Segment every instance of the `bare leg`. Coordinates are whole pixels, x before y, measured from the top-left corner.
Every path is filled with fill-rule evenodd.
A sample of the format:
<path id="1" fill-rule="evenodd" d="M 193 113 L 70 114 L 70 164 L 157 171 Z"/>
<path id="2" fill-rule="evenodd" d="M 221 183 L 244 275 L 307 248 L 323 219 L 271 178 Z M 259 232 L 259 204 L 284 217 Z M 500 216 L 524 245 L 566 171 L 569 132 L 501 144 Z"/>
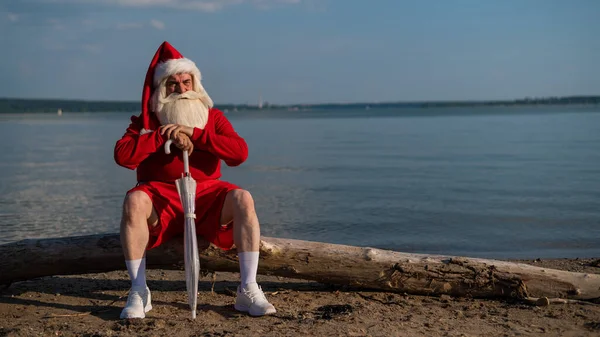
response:
<path id="1" fill-rule="evenodd" d="M 258 252 L 260 243 L 260 228 L 258 219 L 255 211 L 253 198 L 247 190 L 237 189 L 229 192 L 226 197 L 221 216 L 221 223 L 224 224 L 233 220 L 234 242 L 238 252 Z"/>
<path id="2" fill-rule="evenodd" d="M 256 282 L 256 277 L 259 259 L 260 237 L 260 228 L 252 197 L 248 191 L 240 189 L 228 192 L 222 211 L 221 222 L 223 224 L 233 220 L 234 242 L 237 248 L 240 267 L 241 284 L 238 288 L 235 306 L 236 310 L 247 312 L 253 316 L 259 316 L 273 314 L 277 311 L 273 305 L 268 302 L 262 290 Z"/>
<path id="3" fill-rule="evenodd" d="M 127 303 L 121 314 L 120 318 L 144 318 L 146 312 L 152 309 L 150 292 L 146 285 L 145 270 L 145 253 L 149 238 L 149 232 L 148 225 L 156 226 L 158 219 L 149 197 L 145 192 L 140 191 L 136 191 L 127 195 L 123 207 L 123 213 L 120 231 L 120 237 L 123 251 L 128 272 L 132 282 L 132 286 L 128 298 Z"/>
<path id="4" fill-rule="evenodd" d="M 135 191 L 127 195 L 123 207 L 123 211 L 120 229 L 120 237 L 125 260 L 135 260 L 143 258 L 149 238 L 149 232 L 148 225 L 154 226 L 158 223 L 158 219 L 149 197 L 145 192 L 139 191 Z"/>

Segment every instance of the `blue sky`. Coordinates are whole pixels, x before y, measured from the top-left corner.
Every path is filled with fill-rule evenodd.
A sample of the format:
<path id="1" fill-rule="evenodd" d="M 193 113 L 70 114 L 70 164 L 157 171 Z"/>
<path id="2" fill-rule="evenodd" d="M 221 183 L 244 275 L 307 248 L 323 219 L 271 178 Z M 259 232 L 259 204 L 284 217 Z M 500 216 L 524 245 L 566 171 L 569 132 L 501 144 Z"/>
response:
<path id="1" fill-rule="evenodd" d="M 0 72 L 4 75 L 0 85 L 0 97 L 53 98 L 96 100 L 139 100 L 146 69 L 155 51 L 164 40 L 169 41 L 185 56 L 195 61 L 203 74 L 205 87 L 216 103 L 256 103 L 260 94 L 269 102 L 284 104 L 295 103 L 510 99 L 528 97 L 600 94 L 600 0 L 414 0 L 410 1 L 396 0 L 1 0 L 0 5 Z"/>

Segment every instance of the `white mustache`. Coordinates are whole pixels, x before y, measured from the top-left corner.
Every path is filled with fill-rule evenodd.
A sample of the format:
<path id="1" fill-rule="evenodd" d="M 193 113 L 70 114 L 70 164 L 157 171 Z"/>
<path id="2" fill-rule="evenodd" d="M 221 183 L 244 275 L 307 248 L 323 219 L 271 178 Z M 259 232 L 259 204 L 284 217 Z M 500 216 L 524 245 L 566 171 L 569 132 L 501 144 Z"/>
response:
<path id="1" fill-rule="evenodd" d="M 182 99 L 201 100 L 203 99 L 205 95 L 192 90 L 188 91 L 185 91 L 187 92 L 181 94 L 175 93 L 170 94 L 168 97 L 159 97 L 159 103 L 165 104 L 173 102 Z"/>

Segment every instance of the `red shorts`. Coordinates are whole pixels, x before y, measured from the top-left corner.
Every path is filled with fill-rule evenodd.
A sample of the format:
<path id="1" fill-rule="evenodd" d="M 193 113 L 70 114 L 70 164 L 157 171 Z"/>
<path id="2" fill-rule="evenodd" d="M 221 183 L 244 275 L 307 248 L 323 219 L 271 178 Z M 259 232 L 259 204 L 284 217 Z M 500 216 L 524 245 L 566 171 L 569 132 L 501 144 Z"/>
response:
<path id="1" fill-rule="evenodd" d="M 224 226 L 220 223 L 221 213 L 226 196 L 228 192 L 240 188 L 233 184 L 218 180 L 209 180 L 207 181 L 197 182 L 195 211 L 196 217 L 196 233 L 215 245 L 223 249 L 230 249 L 233 245 L 233 229 L 232 224 Z M 158 217 L 158 224 L 154 227 L 150 227 L 148 250 L 157 247 L 175 236 L 182 235 L 184 230 L 184 221 L 182 205 L 175 184 L 162 182 L 143 182 L 127 192 L 144 191 L 150 198 Z"/>

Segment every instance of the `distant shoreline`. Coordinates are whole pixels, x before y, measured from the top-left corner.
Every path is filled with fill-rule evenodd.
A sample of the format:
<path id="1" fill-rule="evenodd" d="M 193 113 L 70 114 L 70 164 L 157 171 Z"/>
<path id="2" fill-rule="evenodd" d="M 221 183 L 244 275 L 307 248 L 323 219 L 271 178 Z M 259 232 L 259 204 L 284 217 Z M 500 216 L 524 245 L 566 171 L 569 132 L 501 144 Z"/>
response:
<path id="1" fill-rule="evenodd" d="M 567 96 L 565 97 L 531 98 L 511 100 L 465 101 L 433 101 L 411 102 L 382 102 L 376 103 L 370 102 L 348 103 L 297 104 L 270 104 L 266 103 L 262 106 L 250 104 L 217 104 L 218 109 L 231 111 L 262 110 L 288 110 L 292 111 L 303 110 L 370 109 L 392 108 L 396 109 L 405 108 L 440 108 L 463 107 L 503 107 L 558 106 L 600 106 L 600 96 Z M 0 113 L 47 113 L 68 112 L 104 112 L 108 111 L 119 112 L 140 112 L 140 102 L 134 101 L 94 101 L 47 99 L 32 99 L 0 98 Z"/>

